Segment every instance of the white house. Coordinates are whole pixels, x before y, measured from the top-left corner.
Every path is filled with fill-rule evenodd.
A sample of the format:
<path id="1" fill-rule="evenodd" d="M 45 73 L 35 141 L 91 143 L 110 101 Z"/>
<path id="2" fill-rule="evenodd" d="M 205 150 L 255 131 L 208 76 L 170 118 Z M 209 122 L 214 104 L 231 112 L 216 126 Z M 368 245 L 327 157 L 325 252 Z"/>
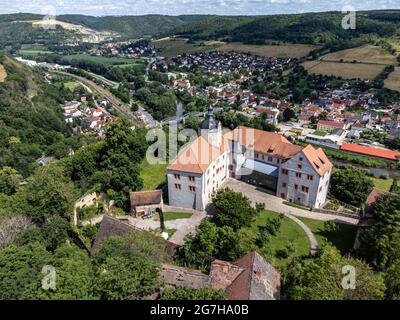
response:
<path id="1" fill-rule="evenodd" d="M 214 193 L 224 186 L 229 177 L 239 179 L 247 183 L 255 185 L 289 201 L 305 206 L 319 208 L 325 203 L 332 169 L 332 165 L 321 148 L 317 149 L 310 145 L 305 148 L 291 143 L 280 134 L 244 127 L 239 127 L 223 135 L 221 125 L 214 117 L 212 107 L 200 127 L 201 136 L 183 149 L 167 168 L 169 200 L 171 206 L 204 210 L 211 201 Z"/>

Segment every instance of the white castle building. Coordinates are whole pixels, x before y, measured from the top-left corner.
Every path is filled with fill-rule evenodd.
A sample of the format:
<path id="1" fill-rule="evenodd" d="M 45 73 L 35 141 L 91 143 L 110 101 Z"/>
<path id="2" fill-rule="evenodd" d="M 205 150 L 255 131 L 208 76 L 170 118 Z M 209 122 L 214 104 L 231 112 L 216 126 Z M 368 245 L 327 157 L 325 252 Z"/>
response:
<path id="1" fill-rule="evenodd" d="M 331 173 L 333 166 L 321 148 L 317 149 L 310 145 L 304 148 L 293 144 L 280 134 L 244 127 L 239 127 L 223 135 L 221 123 L 215 119 L 211 106 L 207 115 L 200 127 L 200 136 L 189 145 L 181 150 L 175 160 L 171 162 L 167 169 L 169 200 L 171 206 L 204 210 L 211 201 L 214 193 L 224 186 L 229 177 L 239 179 L 247 183 L 255 185 L 288 201 L 309 207 L 320 208 L 326 201 Z"/>

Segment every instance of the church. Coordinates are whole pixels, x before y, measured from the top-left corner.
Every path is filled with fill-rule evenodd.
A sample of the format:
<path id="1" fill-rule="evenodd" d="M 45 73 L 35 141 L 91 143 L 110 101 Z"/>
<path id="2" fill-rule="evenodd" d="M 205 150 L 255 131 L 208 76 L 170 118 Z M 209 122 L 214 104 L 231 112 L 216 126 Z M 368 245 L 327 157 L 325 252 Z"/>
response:
<path id="1" fill-rule="evenodd" d="M 293 144 L 280 134 L 241 126 L 232 131 L 223 134 L 221 123 L 215 119 L 212 106 L 210 107 L 205 119 L 200 126 L 199 137 L 181 150 L 176 158 L 169 165 L 167 169 L 169 204 L 174 207 L 195 209 L 201 211 L 205 210 L 216 192 L 225 185 L 229 178 L 235 178 L 256 186 L 270 193 L 288 201 L 301 205 L 314 208 L 321 208 L 325 203 L 328 192 L 330 179 L 333 166 L 321 148 L 317 149 L 310 145 L 304 147 Z"/>

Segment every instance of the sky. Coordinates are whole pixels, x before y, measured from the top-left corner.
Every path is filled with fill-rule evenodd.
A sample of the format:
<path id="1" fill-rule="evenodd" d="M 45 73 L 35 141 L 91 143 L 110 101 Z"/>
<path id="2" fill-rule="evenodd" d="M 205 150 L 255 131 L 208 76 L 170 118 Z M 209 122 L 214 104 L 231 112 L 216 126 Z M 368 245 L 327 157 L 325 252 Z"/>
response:
<path id="1" fill-rule="evenodd" d="M 97 16 L 112 15 L 132 15 L 155 14 L 175 15 L 188 14 L 207 14 L 230 15 L 253 15 L 287 13 L 317 12 L 324 11 L 342 11 L 345 6 L 351 5 L 357 10 L 384 9 L 400 9 L 400 0 L 28 0 L 0 0 L 0 13 L 11 13 L 22 12 L 37 13 L 49 15 L 74 14 L 81 14 Z"/>

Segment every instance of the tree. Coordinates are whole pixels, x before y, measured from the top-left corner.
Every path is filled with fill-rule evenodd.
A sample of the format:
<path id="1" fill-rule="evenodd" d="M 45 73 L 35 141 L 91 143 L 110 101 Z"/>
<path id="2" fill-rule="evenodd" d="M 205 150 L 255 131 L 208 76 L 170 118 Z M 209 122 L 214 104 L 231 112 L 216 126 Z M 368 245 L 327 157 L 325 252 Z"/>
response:
<path id="1" fill-rule="evenodd" d="M 149 295 L 154 293 L 158 289 L 161 284 L 159 281 L 159 270 L 157 264 L 152 260 L 142 256 L 141 257 L 129 258 L 120 256 L 106 258 L 106 261 L 99 266 L 99 271 L 96 278 L 96 291 L 100 296 L 101 299 L 108 300 L 137 300 L 142 299 Z"/>
<path id="2" fill-rule="evenodd" d="M 166 260 L 165 245 L 163 239 L 146 232 L 135 232 L 125 238 L 117 237 L 108 238 L 103 241 L 99 252 L 95 254 L 94 259 L 97 266 L 96 283 L 96 292 L 101 299 L 112 300 L 128 300 L 142 299 L 156 292 L 161 285 L 159 274 L 160 266 L 160 262 Z"/>
<path id="3" fill-rule="evenodd" d="M 46 290 L 43 289 L 41 281 L 34 281 L 26 288 L 23 294 L 23 299 L 36 300 L 86 300 L 99 299 L 93 292 L 93 289 L 95 278 L 92 262 L 87 253 L 73 245 L 67 244 L 58 248 L 55 252 L 51 264 L 55 269 L 56 275 L 55 281 L 56 286 L 55 290 L 50 289 Z"/>
<path id="4" fill-rule="evenodd" d="M 398 178 L 396 175 L 393 179 L 393 182 L 390 188 L 390 192 L 393 193 L 395 193 L 399 191 L 398 182 Z"/>
<path id="5" fill-rule="evenodd" d="M 335 170 L 332 175 L 331 186 L 331 192 L 337 199 L 349 204 L 356 206 L 360 206 L 364 204 L 369 194 L 373 188 L 373 183 L 371 179 L 367 176 L 363 170 L 353 167 L 348 167 L 343 169 Z"/>
<path id="6" fill-rule="evenodd" d="M 186 267 L 208 271 L 212 261 L 218 259 L 232 261 L 238 258 L 242 255 L 242 251 L 244 247 L 240 246 L 237 235 L 232 228 L 227 226 L 219 227 L 210 221 L 206 220 L 196 229 L 196 235 L 189 234 L 185 239 L 184 245 L 180 248 L 176 258 L 177 262 Z"/>
<path id="7" fill-rule="evenodd" d="M 328 245 L 322 248 L 318 255 L 312 258 L 298 258 L 293 260 L 282 274 L 283 276 L 283 298 L 291 300 L 370 300 L 383 299 L 385 288 L 383 277 L 372 270 L 370 266 L 360 260 L 349 258 L 343 258 L 337 249 Z M 350 266 L 355 268 L 355 277 L 356 285 L 354 289 L 347 289 L 341 284 L 345 279 L 346 274 L 342 272 L 344 266 Z"/>
<path id="8" fill-rule="evenodd" d="M 14 169 L 10 167 L 4 167 L 4 168 L 0 170 L 0 193 L 3 193 L 7 195 L 11 195 L 15 193 L 23 180 L 23 177 Z"/>
<path id="9" fill-rule="evenodd" d="M 194 289 L 187 288 L 181 287 L 177 287 L 179 288 L 173 289 L 169 288 L 165 289 L 161 297 L 161 300 L 205 300 L 209 301 L 214 300 L 226 300 L 227 298 L 225 292 L 222 290 L 215 290 L 206 288 Z"/>
<path id="10" fill-rule="evenodd" d="M 41 273 L 43 266 L 51 264 L 51 254 L 47 252 L 44 246 L 38 243 L 35 243 L 18 247 L 13 245 L 0 250 L 0 300 L 12 300 L 21 299 L 25 291 L 34 283 L 41 283 L 43 276 Z"/>
<path id="11" fill-rule="evenodd" d="M 400 241 L 398 240 L 400 235 L 400 194 L 390 194 L 378 197 L 373 209 L 374 224 L 367 229 L 363 234 L 361 238 L 361 243 L 360 254 L 373 264 L 379 270 L 384 271 L 396 261 L 400 259 Z"/>
<path id="12" fill-rule="evenodd" d="M 290 108 L 286 108 L 283 113 L 283 117 L 284 121 L 288 122 L 289 121 L 295 117 L 295 112 Z"/>
<path id="13" fill-rule="evenodd" d="M 213 219 L 217 226 L 227 226 L 231 227 L 235 231 L 243 227 L 250 226 L 255 219 L 257 215 L 257 211 L 252 207 L 250 202 L 248 198 L 241 193 L 237 193 L 230 189 L 224 189 L 217 192 L 212 201 L 213 207 L 215 211 L 215 215 Z"/>
<path id="14" fill-rule="evenodd" d="M 22 192 L 27 206 L 24 213 L 28 214 L 34 222 L 43 223 L 47 216 L 58 215 L 68 219 L 72 213 L 74 201 L 77 197 L 76 190 L 65 169 L 62 165 L 56 163 L 38 169 L 33 176 L 28 179 L 28 183 Z"/>

